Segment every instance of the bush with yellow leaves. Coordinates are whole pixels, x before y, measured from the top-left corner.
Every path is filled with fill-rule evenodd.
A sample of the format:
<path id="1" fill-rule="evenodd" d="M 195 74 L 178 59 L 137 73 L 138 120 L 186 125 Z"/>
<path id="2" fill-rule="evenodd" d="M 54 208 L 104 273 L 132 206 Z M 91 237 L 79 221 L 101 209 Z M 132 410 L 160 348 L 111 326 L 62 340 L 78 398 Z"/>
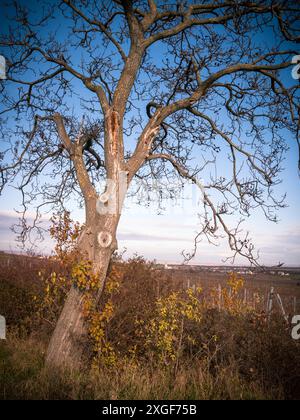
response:
<path id="1" fill-rule="evenodd" d="M 199 288 L 195 291 L 190 288 L 182 292 L 173 292 L 166 297 L 157 299 L 156 308 L 154 317 L 144 326 L 145 334 L 145 346 L 149 349 L 152 354 L 152 358 L 158 358 L 162 363 L 166 364 L 177 363 L 179 358 L 184 350 L 186 341 L 194 343 L 196 338 L 191 336 L 186 333 L 185 327 L 187 323 L 200 324 L 202 317 L 202 304 L 200 300 L 201 289 Z"/>
<path id="2" fill-rule="evenodd" d="M 114 348 L 107 336 L 107 328 L 115 313 L 115 308 L 113 302 L 113 296 L 119 292 L 121 275 L 116 268 L 112 268 L 107 278 L 103 297 L 100 308 L 94 305 L 92 297 L 87 289 L 85 295 L 85 313 L 88 325 L 88 332 L 92 343 L 93 359 L 93 368 L 97 368 L 101 365 L 105 365 L 107 367 L 115 367 L 117 360 L 117 356 Z"/>
<path id="3" fill-rule="evenodd" d="M 80 290 L 84 295 L 84 309 L 93 355 L 93 364 L 103 363 L 107 366 L 114 366 L 116 359 L 113 347 L 107 338 L 107 326 L 114 314 L 114 306 L 112 300 L 112 296 L 118 292 L 120 284 L 120 274 L 116 268 L 111 268 L 105 286 L 104 296 L 99 307 L 94 305 L 94 296 L 98 291 L 100 287 L 97 274 L 93 270 L 92 262 L 83 258 L 77 248 L 77 243 L 82 227 L 70 219 L 70 215 L 67 212 L 61 215 L 54 215 L 52 219 L 52 225 L 50 231 L 52 238 L 56 241 L 55 250 L 55 254 L 52 258 L 58 265 L 58 270 L 53 272 L 47 277 L 41 271 L 39 274 L 41 280 L 44 284 L 44 292 L 42 298 L 34 298 L 37 308 L 37 313 L 40 320 L 49 323 L 54 327 L 68 292 L 72 285 Z"/>
<path id="4" fill-rule="evenodd" d="M 68 214 L 53 217 L 51 235 L 56 241 L 56 254 L 52 257 L 58 269 L 45 278 L 40 273 L 45 285 L 45 292 L 38 311 L 40 318 L 54 326 L 68 291 L 72 285 L 78 288 L 84 295 L 84 309 L 92 353 L 92 366 L 96 368 L 101 366 L 114 367 L 121 365 L 123 360 L 130 360 L 135 366 L 149 359 L 161 365 L 178 367 L 180 361 L 190 356 L 206 352 L 205 326 L 201 322 L 208 311 L 217 309 L 232 316 L 247 314 L 252 309 L 245 306 L 240 294 L 244 282 L 242 278 L 235 273 L 231 273 L 225 288 L 214 288 L 205 299 L 200 288 L 182 289 L 182 285 L 171 282 L 165 273 L 160 271 L 140 258 L 136 258 L 124 263 L 118 261 L 111 265 L 100 304 L 96 306 L 94 296 L 99 290 L 98 276 L 93 271 L 92 263 L 81 256 L 75 247 L 81 230 L 79 225 L 72 222 Z M 217 348 L 220 333 L 212 334 L 209 340 L 209 350 Z"/>
<path id="5" fill-rule="evenodd" d="M 49 263 L 55 267 L 55 272 L 53 269 L 50 274 L 43 270 L 38 273 L 40 281 L 44 286 L 44 292 L 39 296 L 34 296 L 34 300 L 36 307 L 36 315 L 40 321 L 45 321 L 54 327 L 68 292 L 74 281 L 72 270 L 76 267 L 80 260 L 80 255 L 76 247 L 77 241 L 81 231 L 81 225 L 72 221 L 68 212 L 61 214 L 56 214 L 51 218 L 52 224 L 50 230 L 51 238 L 55 240 L 55 253 L 49 259 Z"/>
<path id="6" fill-rule="evenodd" d="M 50 228 L 50 236 L 55 242 L 54 254 L 53 259 L 66 266 L 72 265 L 80 256 L 77 246 L 78 240 L 84 226 L 79 224 L 78 222 L 74 222 L 70 217 L 70 213 L 66 211 L 63 213 L 58 213 L 53 215 L 51 219 L 52 224 Z"/>
<path id="7" fill-rule="evenodd" d="M 234 272 L 230 272 L 227 282 L 227 287 L 212 288 L 209 298 L 206 303 L 207 307 L 210 308 L 214 307 L 233 315 L 240 315 L 248 313 L 254 311 L 255 307 L 249 303 L 246 304 L 241 296 L 241 292 L 244 286 L 244 279 Z M 259 303 L 260 299 L 259 295 L 255 293 L 255 303 Z"/>

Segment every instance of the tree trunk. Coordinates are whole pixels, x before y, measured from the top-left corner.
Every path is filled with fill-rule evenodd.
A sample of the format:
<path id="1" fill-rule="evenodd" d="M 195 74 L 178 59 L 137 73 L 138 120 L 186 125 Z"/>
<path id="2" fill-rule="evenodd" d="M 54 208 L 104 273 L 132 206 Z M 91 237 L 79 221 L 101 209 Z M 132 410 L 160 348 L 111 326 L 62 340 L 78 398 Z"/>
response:
<path id="1" fill-rule="evenodd" d="M 107 177 L 106 191 L 98 197 L 95 190 L 90 181 L 82 159 L 82 147 L 80 143 L 73 158 L 77 176 L 85 200 L 86 220 L 84 232 L 79 242 L 79 248 L 93 264 L 94 273 L 99 276 L 99 290 L 94 298 L 95 305 L 99 302 L 103 289 L 111 256 L 117 248 L 116 232 L 124 200 L 128 187 L 128 173 L 123 163 L 122 136 L 122 129 L 118 112 L 111 110 L 106 114 L 105 125 L 105 157 Z M 46 366 L 60 366 L 79 367 L 84 358 L 84 351 L 88 336 L 83 308 L 84 294 L 73 286 L 69 293 L 53 334 L 51 338 L 46 357 Z"/>
<path id="2" fill-rule="evenodd" d="M 83 350 L 85 346 L 86 338 L 86 331 L 82 309 L 83 307 L 83 294 L 73 286 L 68 295 L 63 309 L 51 338 L 48 348 L 46 358 L 46 365 L 51 366 L 60 367 L 67 366 L 71 368 L 80 366 L 83 358 Z"/>
<path id="3" fill-rule="evenodd" d="M 74 286 L 70 290 L 50 341 L 46 356 L 46 366 L 77 368 L 84 363 L 85 350 L 87 349 L 88 335 L 85 317 L 83 312 L 84 294 Z M 99 275 L 99 290 L 94 299 L 96 304 L 100 299 L 112 254 L 116 248 L 115 232 L 118 221 L 114 218 L 108 216 L 98 220 L 93 228 L 94 233 L 92 233 L 92 229 L 87 227 L 84 233 L 84 238 L 81 242 L 80 247 L 81 249 L 93 263 L 93 271 Z M 99 244 L 99 233 L 105 232 L 110 234 L 113 239 L 106 246 Z"/>

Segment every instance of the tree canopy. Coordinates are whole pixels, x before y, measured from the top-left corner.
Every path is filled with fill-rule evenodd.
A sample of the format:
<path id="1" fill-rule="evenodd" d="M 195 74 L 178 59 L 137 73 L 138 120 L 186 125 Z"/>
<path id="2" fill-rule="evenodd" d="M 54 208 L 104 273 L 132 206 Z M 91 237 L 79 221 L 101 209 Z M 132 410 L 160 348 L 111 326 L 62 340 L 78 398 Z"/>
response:
<path id="1" fill-rule="evenodd" d="M 159 197 L 177 192 L 168 187 L 168 179 L 172 174 L 195 183 L 202 190 L 201 231 L 211 242 L 224 232 L 234 255 L 241 254 L 256 264 L 253 245 L 248 236 L 240 236 L 240 227 L 227 224 L 231 213 L 240 213 L 242 219 L 248 216 L 254 208 L 260 207 L 268 219 L 276 221 L 276 210 L 285 205 L 283 197 L 276 197 L 276 186 L 280 181 L 283 159 L 291 139 L 299 144 L 299 78 L 292 77 L 299 38 L 299 8 L 294 1 L 204 1 L 104 0 L 100 1 L 65 0 L 53 2 L 15 2 L 4 10 L 6 21 L 0 40 L 0 52 L 7 60 L 7 78 L 1 81 L 1 191 L 7 183 L 16 182 L 21 194 L 25 221 L 27 209 L 36 201 L 37 216 L 35 227 L 44 207 L 63 208 L 72 195 L 82 203 L 90 195 L 99 194 L 99 182 L 113 177 L 112 148 L 116 147 L 119 168 L 128 174 L 128 182 L 138 178 L 150 189 L 154 179 L 160 181 Z M 113 133 L 116 125 L 121 128 L 116 140 L 104 135 L 108 126 Z M 22 232 L 24 240 L 29 231 L 24 222 Z"/>

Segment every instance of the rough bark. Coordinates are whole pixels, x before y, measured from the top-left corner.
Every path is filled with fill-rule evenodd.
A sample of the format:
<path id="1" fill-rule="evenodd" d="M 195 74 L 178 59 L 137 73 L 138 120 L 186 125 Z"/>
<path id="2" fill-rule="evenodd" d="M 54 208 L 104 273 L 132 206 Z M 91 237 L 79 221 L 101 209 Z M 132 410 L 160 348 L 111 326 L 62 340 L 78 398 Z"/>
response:
<path id="1" fill-rule="evenodd" d="M 52 335 L 48 348 L 46 358 L 46 365 L 49 367 L 62 367 L 66 366 L 71 367 L 79 367 L 83 358 L 83 353 L 87 336 L 85 322 L 83 314 L 83 301 L 84 297 L 82 293 L 74 287 L 72 287 L 69 293 L 62 312 L 57 323 L 54 333 Z"/>
<path id="2" fill-rule="evenodd" d="M 49 344 L 46 357 L 46 365 L 49 367 L 59 367 L 78 368 L 84 362 L 88 339 L 87 324 L 84 312 L 84 292 L 80 291 L 73 285 L 69 292 L 62 311 L 59 318 Z M 90 227 L 86 227 L 83 237 L 79 245 L 83 255 L 93 262 L 93 271 L 98 274 L 99 284 L 98 292 L 93 298 L 96 305 L 99 301 L 104 287 L 111 256 L 116 247 L 115 235 L 117 222 L 115 217 L 107 216 L 99 219 L 92 232 Z M 98 233 L 104 231 L 109 232 L 113 239 L 107 247 L 99 245 Z"/>

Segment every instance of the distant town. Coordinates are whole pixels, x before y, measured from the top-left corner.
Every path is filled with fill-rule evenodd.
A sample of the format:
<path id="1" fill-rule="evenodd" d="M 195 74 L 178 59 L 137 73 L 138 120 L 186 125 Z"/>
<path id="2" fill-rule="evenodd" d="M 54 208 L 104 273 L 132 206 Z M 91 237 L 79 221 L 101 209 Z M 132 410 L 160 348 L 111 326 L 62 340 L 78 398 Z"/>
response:
<path id="1" fill-rule="evenodd" d="M 284 277 L 288 277 L 291 275 L 300 274 L 300 267 L 284 267 L 284 263 L 280 263 L 276 266 L 262 266 L 256 267 L 228 265 L 222 265 L 216 266 L 210 265 L 186 264 L 171 264 L 154 263 L 154 268 L 156 269 L 163 270 L 161 269 L 193 273 L 212 273 L 227 274 L 233 272 L 241 275 L 252 276 L 263 272 L 265 274 Z M 0 251 L 0 256 L 6 260 L 6 264 L 11 264 L 13 259 L 18 257 L 28 261 L 29 257 L 34 265 L 34 260 L 38 260 L 47 258 L 47 256 L 24 253 L 13 251 Z"/>
<path id="2" fill-rule="evenodd" d="M 300 267 L 282 267 L 282 265 L 273 267 L 269 267 L 265 266 L 259 267 L 235 266 L 234 265 L 230 266 L 209 266 L 205 265 L 185 264 L 157 264 L 158 268 L 163 268 L 167 270 L 178 270 L 192 272 L 202 272 L 221 273 L 226 274 L 232 272 L 243 275 L 253 275 L 263 271 L 269 274 L 279 276 L 289 276 L 292 274 L 300 274 Z"/>

